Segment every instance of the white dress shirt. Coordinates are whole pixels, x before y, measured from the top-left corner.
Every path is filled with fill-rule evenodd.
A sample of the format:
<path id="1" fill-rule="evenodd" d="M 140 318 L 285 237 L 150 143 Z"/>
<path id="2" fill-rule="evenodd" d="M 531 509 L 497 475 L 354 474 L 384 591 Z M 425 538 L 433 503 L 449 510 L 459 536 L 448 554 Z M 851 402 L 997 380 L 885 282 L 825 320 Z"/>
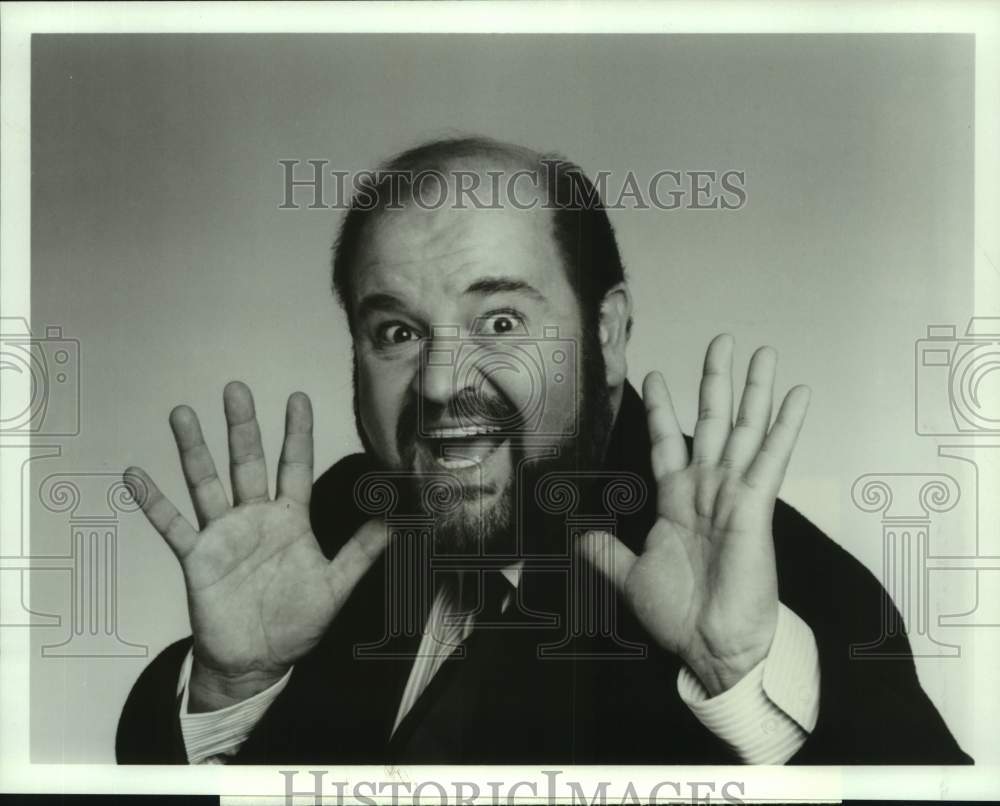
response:
<path id="1" fill-rule="evenodd" d="M 712 698 L 691 671 L 683 666 L 676 683 L 680 697 L 706 728 L 727 743 L 746 764 L 783 764 L 797 752 L 815 726 L 818 717 L 820 672 L 815 638 L 810 628 L 793 612 L 780 603 L 775 634 L 768 655 L 733 687 Z M 181 669 L 178 684 L 181 729 L 189 763 L 224 763 L 235 755 L 261 717 L 287 684 L 291 671 L 269 688 L 244 701 L 217 711 L 190 713 L 188 707 L 188 685 L 193 655 L 190 650 Z M 444 585 L 436 594 L 415 660 L 400 702 L 393 728 L 393 733 L 452 651 L 472 632 L 474 615 L 460 610 L 454 590 Z M 510 605 L 522 571 L 519 563 L 501 571 L 513 587 L 501 604 L 502 612 Z"/>

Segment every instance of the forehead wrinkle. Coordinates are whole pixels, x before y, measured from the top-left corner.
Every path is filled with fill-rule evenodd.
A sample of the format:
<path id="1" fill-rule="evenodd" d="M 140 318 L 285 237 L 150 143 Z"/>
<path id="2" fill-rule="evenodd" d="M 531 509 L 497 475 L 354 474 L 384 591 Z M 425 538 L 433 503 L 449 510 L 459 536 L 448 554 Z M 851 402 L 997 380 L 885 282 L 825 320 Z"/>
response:
<path id="1" fill-rule="evenodd" d="M 473 251 L 477 245 L 462 242 L 469 234 L 469 223 L 453 217 L 439 217 L 433 213 L 437 211 L 423 211 L 431 215 L 420 215 L 419 219 L 414 218 L 412 207 L 406 210 L 384 212 L 375 218 L 365 240 L 368 254 L 375 253 L 362 266 L 381 264 L 391 267 L 409 265 L 423 261 L 445 260 L 463 252 Z M 402 252 L 413 255 L 386 262 L 377 259 L 386 252 Z"/>
<path id="2" fill-rule="evenodd" d="M 427 257 L 414 258 L 404 259 L 387 262 L 376 258 L 368 260 L 361 265 L 362 270 L 371 267 L 383 266 L 387 268 L 392 268 L 398 266 L 406 266 L 418 263 L 428 259 Z M 472 245 L 465 247 L 461 247 L 450 252 L 430 256 L 430 259 L 445 259 L 466 252 L 476 250 Z M 459 266 L 464 267 L 473 265 L 473 261 L 468 261 Z"/>
<path id="3" fill-rule="evenodd" d="M 408 300 L 412 303 L 420 301 L 429 294 L 433 295 L 435 282 L 439 282 L 444 286 L 446 295 L 457 297 L 466 284 L 463 276 L 467 269 L 478 264 L 476 260 L 466 260 L 453 265 L 442 265 L 441 262 L 470 251 L 475 251 L 473 247 L 466 247 L 432 257 L 413 258 L 390 262 L 372 260 L 363 265 L 359 273 L 358 298 L 379 292 L 386 292 L 403 300 Z M 415 266 L 425 266 L 425 271 L 413 273 L 395 270 Z M 373 270 L 380 270 L 379 276 L 376 280 Z M 436 264 L 432 266 L 426 266 L 428 262 Z"/>
<path id="4" fill-rule="evenodd" d="M 397 294 L 414 300 L 429 294 L 460 295 L 473 279 L 472 273 L 508 275 L 515 266 L 561 266 L 561 257 L 553 237 L 551 217 L 546 211 L 531 209 L 512 215 L 510 210 L 465 210 L 450 215 L 448 210 L 420 210 L 409 206 L 401 210 L 383 211 L 370 221 L 358 273 L 355 299 L 370 291 L 399 290 Z M 545 287 L 557 279 L 535 269 L 541 275 L 529 281 L 536 287 Z"/>

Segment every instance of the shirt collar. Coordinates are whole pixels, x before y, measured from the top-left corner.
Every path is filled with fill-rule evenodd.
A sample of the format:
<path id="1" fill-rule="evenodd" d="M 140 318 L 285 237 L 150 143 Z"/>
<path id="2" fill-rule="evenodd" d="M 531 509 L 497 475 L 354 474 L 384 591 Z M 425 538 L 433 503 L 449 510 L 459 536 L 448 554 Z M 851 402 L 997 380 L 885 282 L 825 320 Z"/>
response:
<path id="1" fill-rule="evenodd" d="M 510 565 L 500 569 L 500 572 L 513 588 L 518 588 L 524 564 L 524 559 L 515 562 Z"/>

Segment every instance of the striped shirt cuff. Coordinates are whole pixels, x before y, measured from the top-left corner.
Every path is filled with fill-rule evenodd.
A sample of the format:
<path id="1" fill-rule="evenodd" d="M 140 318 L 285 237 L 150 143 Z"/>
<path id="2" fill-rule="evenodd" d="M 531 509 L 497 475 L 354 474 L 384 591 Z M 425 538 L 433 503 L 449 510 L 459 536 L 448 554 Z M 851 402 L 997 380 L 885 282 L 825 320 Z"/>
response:
<path id="1" fill-rule="evenodd" d="M 189 764 L 222 764 L 237 753 L 251 731 L 275 699 L 286 686 L 291 674 L 291 668 L 282 678 L 267 689 L 243 701 L 216 711 L 197 713 L 188 713 L 189 683 L 194 651 L 190 649 L 181 668 L 176 695 L 180 698 L 180 725 Z"/>
<path id="2" fill-rule="evenodd" d="M 712 698 L 687 666 L 682 667 L 676 684 L 681 698 L 703 725 L 728 744 L 747 764 L 783 764 L 802 747 L 818 718 L 820 673 L 815 637 L 807 624 L 781 603 L 774 637 L 767 657 L 731 688 Z"/>

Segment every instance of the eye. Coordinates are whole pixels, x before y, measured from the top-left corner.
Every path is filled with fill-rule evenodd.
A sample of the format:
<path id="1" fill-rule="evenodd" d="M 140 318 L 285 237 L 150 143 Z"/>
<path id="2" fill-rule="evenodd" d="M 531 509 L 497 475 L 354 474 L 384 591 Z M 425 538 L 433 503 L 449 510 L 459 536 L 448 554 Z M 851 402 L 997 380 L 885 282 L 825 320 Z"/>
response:
<path id="1" fill-rule="evenodd" d="M 398 345 L 417 340 L 419 336 L 413 328 L 405 324 L 397 322 L 389 322 L 378 327 L 376 333 L 376 337 L 379 344 L 386 345 Z"/>
<path id="2" fill-rule="evenodd" d="M 477 318 L 472 331 L 475 335 L 483 336 L 526 335 L 527 331 L 522 316 L 515 311 L 501 311 Z"/>

